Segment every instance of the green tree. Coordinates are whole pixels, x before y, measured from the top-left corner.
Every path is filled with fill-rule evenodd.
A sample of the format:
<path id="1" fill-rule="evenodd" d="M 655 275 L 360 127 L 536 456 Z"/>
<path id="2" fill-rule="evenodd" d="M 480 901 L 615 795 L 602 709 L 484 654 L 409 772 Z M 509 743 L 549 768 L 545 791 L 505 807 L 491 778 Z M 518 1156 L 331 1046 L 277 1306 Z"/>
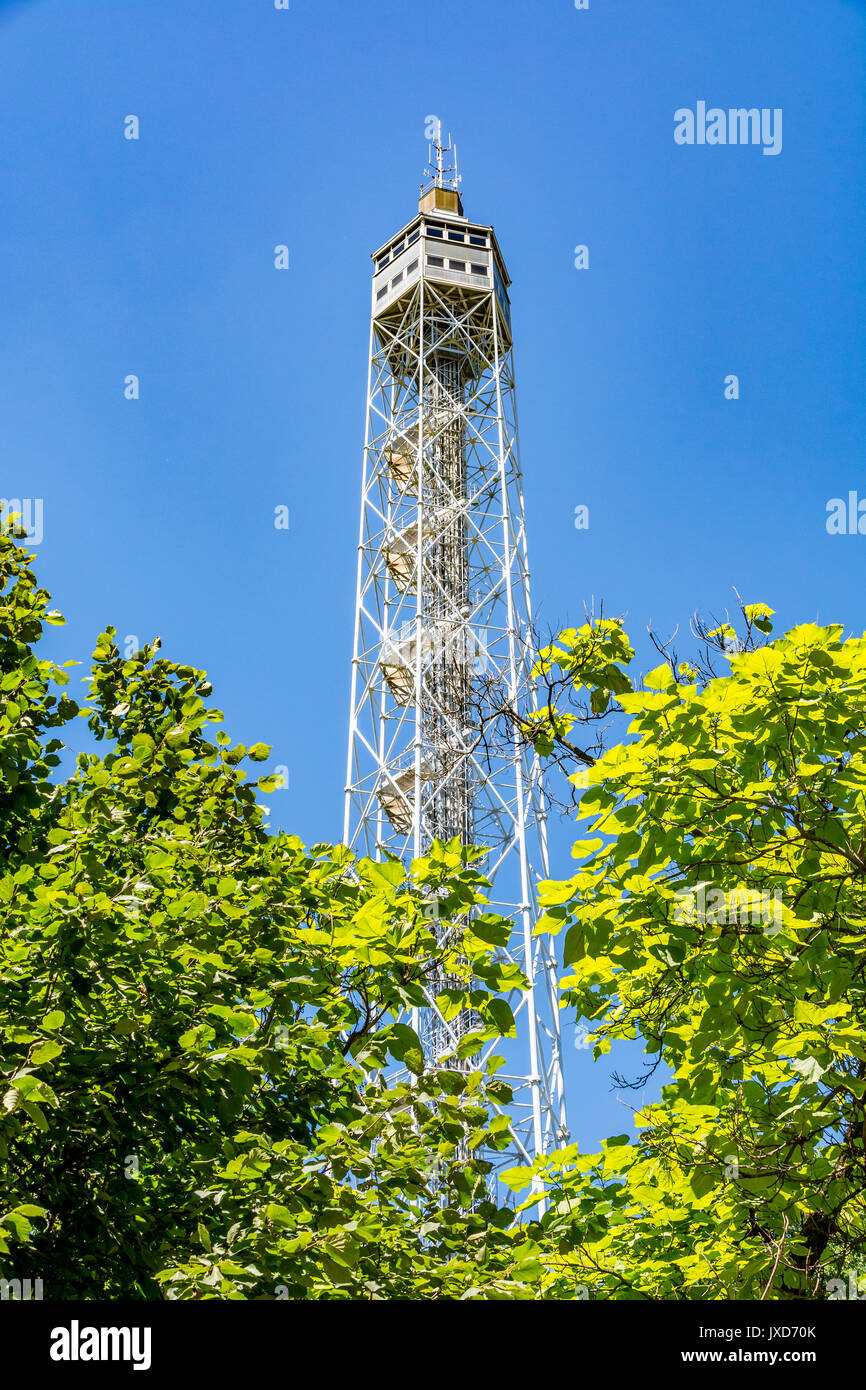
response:
<path id="1" fill-rule="evenodd" d="M 597 1058 L 618 1039 L 641 1037 L 654 1065 L 663 1060 L 673 1075 L 658 1104 L 638 1105 L 636 1143 L 623 1134 L 608 1140 L 600 1154 L 582 1156 L 574 1146 L 538 1163 L 552 1199 L 546 1216 L 547 1296 L 568 1297 L 583 1283 L 589 1296 L 659 1299 L 822 1298 L 829 1280 L 861 1265 L 866 1241 L 866 728 L 866 638 L 844 640 L 840 627 L 801 626 L 771 641 L 770 608 L 744 607 L 745 637 L 726 624 L 705 634 L 728 673 L 715 676 L 706 663 L 665 663 L 646 677 L 640 691 L 616 678 L 617 699 L 631 718 L 629 741 L 612 748 L 576 779 L 584 789 L 579 814 L 591 820 L 588 837 L 574 847 L 581 866 L 571 880 L 542 884 L 543 929 L 564 933 L 564 1002 L 592 1024 Z M 613 681 L 587 671 L 586 650 L 600 639 L 588 628 L 562 635 L 540 658 L 593 690 Z M 528 1173 L 515 1169 L 509 1179 L 519 1191 Z M 631 653 L 620 643 L 621 668 Z"/>
<path id="2" fill-rule="evenodd" d="M 65 694 L 69 672 L 36 654 L 44 622 L 62 623 L 33 577 L 30 556 L 7 534 L 0 544 L 0 1275 L 43 1278 L 47 1298 L 394 1298 L 531 1297 L 541 1273 L 534 1246 L 487 1194 L 491 1150 L 503 1147 L 506 1121 L 489 1107 L 509 1101 L 508 1086 L 472 1063 L 482 1043 L 509 1028 L 495 954 L 511 925 L 484 909 L 484 885 L 472 851 L 440 844 L 408 872 L 398 863 L 353 862 L 346 849 L 269 833 L 258 795 L 274 788 L 272 779 L 247 780 L 245 765 L 264 763 L 268 747 L 231 745 L 203 672 L 160 658 L 158 641 L 124 660 L 109 628 L 97 640 L 85 710 Z M 395 1014 L 422 1002 L 424 983 L 437 967 L 456 982 L 442 1008 L 473 1008 L 479 1027 L 446 1069 L 425 1075 L 418 1038 Z M 438 943 L 430 903 L 447 919 L 477 909 L 471 924 L 447 950 Z M 62 776 L 63 742 L 87 718 L 92 739 Z M 385 1082 L 380 1069 L 397 1061 L 404 1079 Z"/>

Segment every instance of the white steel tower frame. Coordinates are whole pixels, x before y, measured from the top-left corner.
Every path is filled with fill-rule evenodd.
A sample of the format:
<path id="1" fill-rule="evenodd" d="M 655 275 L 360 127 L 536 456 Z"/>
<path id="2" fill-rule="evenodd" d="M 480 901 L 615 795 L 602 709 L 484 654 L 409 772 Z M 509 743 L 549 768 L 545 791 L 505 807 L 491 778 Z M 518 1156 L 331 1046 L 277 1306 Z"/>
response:
<path id="1" fill-rule="evenodd" d="M 437 173 L 421 199 L 418 216 L 375 253 L 352 674 L 344 840 L 355 852 L 380 860 L 385 849 L 404 859 L 426 853 L 434 837 L 489 847 L 482 869 L 493 885 L 492 906 L 515 920 L 515 932 L 505 955 L 519 964 L 529 980 L 529 991 L 515 991 L 511 1003 L 519 1030 L 504 1072 L 514 1091 L 509 1162 L 524 1162 L 567 1141 L 555 958 L 546 935 L 534 936 L 537 879 L 550 877 L 538 760 L 515 724 L 508 743 L 482 735 L 492 691 L 516 712 L 532 707 L 532 631 L 523 492 L 519 458 L 508 276 L 492 227 L 468 222 L 455 183 L 446 186 L 440 146 Z M 429 989 L 429 1006 L 414 1017 L 430 1065 L 449 1053 L 474 1022 L 470 1013 L 445 1022 Z"/>

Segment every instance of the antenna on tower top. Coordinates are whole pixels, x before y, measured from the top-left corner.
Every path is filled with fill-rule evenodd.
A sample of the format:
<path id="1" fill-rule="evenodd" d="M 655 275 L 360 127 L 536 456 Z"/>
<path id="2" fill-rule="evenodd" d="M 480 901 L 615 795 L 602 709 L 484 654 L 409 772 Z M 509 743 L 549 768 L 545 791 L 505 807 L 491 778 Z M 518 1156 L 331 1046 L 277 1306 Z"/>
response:
<path id="1" fill-rule="evenodd" d="M 458 192 L 462 177 L 458 171 L 457 150 L 449 133 L 447 140 L 447 144 L 443 143 L 441 119 L 436 118 L 435 136 L 428 144 L 428 160 L 420 190 L 422 194 L 434 188 L 445 189 Z"/>

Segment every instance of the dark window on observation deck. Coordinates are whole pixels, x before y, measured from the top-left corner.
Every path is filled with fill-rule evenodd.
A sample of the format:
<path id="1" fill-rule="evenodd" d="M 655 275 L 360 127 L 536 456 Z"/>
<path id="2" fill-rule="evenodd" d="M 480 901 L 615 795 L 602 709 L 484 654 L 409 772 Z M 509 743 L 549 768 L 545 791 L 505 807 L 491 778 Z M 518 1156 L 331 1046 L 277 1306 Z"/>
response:
<path id="1" fill-rule="evenodd" d="M 475 275 L 487 277 L 488 271 L 486 265 L 471 263 L 471 273 Z"/>
<path id="2" fill-rule="evenodd" d="M 427 264 L 433 266 L 444 268 L 444 258 L 435 256 L 427 256 Z"/>

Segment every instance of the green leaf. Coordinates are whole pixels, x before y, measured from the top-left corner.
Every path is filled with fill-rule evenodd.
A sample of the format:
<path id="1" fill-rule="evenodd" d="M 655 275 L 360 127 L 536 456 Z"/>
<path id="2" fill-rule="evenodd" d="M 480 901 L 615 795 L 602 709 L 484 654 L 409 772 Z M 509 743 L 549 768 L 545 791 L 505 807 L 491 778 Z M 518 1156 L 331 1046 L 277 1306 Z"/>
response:
<path id="1" fill-rule="evenodd" d="M 492 1021 L 498 1030 L 500 1036 L 504 1038 L 516 1036 L 516 1027 L 513 1013 L 507 1002 L 503 999 L 494 997 L 486 1001 L 484 1012 Z"/>
<path id="2" fill-rule="evenodd" d="M 392 1024 L 387 1032 L 388 1049 L 397 1060 L 404 1063 L 408 1069 L 416 1074 L 420 1074 L 424 1068 L 424 1061 L 423 1052 L 419 1038 L 413 1029 L 404 1024 Z"/>
<path id="3" fill-rule="evenodd" d="M 273 1203 L 269 1203 L 265 1210 L 265 1219 L 274 1224 L 286 1228 L 291 1228 L 295 1224 L 291 1215 L 287 1208 L 281 1204 Z"/>

